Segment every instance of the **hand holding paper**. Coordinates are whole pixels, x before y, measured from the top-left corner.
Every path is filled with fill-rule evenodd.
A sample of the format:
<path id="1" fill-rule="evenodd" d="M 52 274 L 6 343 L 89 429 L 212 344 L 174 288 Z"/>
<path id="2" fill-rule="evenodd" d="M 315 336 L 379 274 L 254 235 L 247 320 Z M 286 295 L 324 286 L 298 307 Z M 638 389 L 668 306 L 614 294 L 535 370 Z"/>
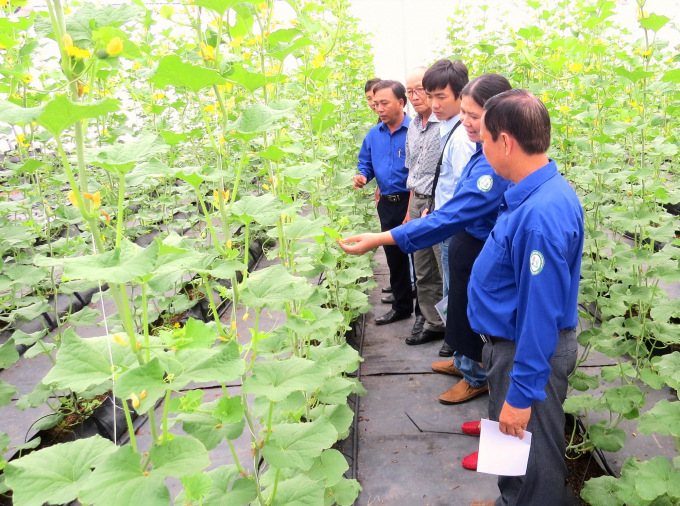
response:
<path id="1" fill-rule="evenodd" d="M 506 476 L 525 476 L 529 457 L 532 435 L 529 431 L 524 431 L 523 439 L 503 434 L 500 430 L 498 422 L 483 419 L 481 429 L 477 471 L 485 473 Z"/>

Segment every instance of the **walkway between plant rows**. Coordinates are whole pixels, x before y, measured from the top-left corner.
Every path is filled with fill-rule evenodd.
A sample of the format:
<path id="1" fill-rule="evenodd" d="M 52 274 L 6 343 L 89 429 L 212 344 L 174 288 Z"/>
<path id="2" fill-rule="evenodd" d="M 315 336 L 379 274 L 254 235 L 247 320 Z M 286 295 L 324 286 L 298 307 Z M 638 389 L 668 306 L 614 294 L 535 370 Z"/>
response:
<path id="1" fill-rule="evenodd" d="M 368 293 L 373 310 L 366 315 L 361 370 L 361 380 L 368 393 L 360 399 L 358 460 L 357 477 L 363 489 L 356 502 L 357 506 L 389 505 L 394 506 L 467 506 L 474 500 L 493 500 L 497 495 L 496 477 L 467 470 L 461 467 L 462 458 L 478 449 L 478 438 L 462 434 L 461 423 L 487 416 L 487 395 L 482 396 L 460 405 L 446 406 L 439 403 L 438 397 L 457 382 L 458 378 L 434 373 L 431 368 L 432 361 L 442 360 L 438 355 L 441 341 L 418 346 L 407 346 L 403 340 L 410 335 L 415 318 L 377 327 L 373 320 L 391 308 L 381 302 L 381 289 L 389 285 L 389 274 L 383 252 L 380 248 L 373 259 L 380 265 L 374 269 L 374 279 L 379 285 Z"/>

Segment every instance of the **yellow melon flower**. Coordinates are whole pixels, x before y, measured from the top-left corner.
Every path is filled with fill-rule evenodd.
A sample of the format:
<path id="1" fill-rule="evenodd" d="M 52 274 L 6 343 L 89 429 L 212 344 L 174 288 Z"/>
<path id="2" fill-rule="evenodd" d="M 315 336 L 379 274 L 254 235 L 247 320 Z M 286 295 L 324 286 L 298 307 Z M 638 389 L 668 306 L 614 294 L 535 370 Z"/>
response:
<path id="1" fill-rule="evenodd" d="M 112 336 L 114 341 L 118 344 L 122 346 L 127 346 L 128 343 L 118 334 L 113 334 Z"/>
<path id="2" fill-rule="evenodd" d="M 73 57 L 77 59 L 84 59 L 88 58 L 93 54 L 89 51 L 85 50 L 79 48 L 75 46 L 70 46 L 65 48 L 68 55 Z"/>
<path id="3" fill-rule="evenodd" d="M 324 55 L 320 53 L 321 54 L 316 55 L 311 64 L 313 68 L 318 68 L 322 66 L 325 60 L 325 59 Z"/>
<path id="4" fill-rule="evenodd" d="M 83 197 L 86 199 L 90 200 L 93 204 L 95 210 L 99 208 L 101 204 L 101 196 L 99 191 L 98 190 L 95 194 L 85 193 L 83 193 Z"/>
<path id="5" fill-rule="evenodd" d="M 72 189 L 68 193 L 68 198 L 71 203 L 74 207 L 79 207 L 78 204 L 75 193 Z"/>
<path id="6" fill-rule="evenodd" d="M 200 45 L 201 49 L 201 53 L 202 57 L 206 60 L 215 60 L 215 49 L 213 46 L 205 44 L 206 43 L 201 43 Z"/>
<path id="7" fill-rule="evenodd" d="M 73 47 L 73 40 L 71 36 L 67 33 L 65 33 L 62 38 L 62 41 L 65 48 Z"/>
<path id="8" fill-rule="evenodd" d="M 111 39 L 107 45 L 106 52 L 111 56 L 115 56 L 123 51 L 123 42 L 120 37 L 115 37 Z"/>
<path id="9" fill-rule="evenodd" d="M 16 137 L 17 142 L 23 147 L 29 147 L 31 143 L 27 142 L 26 143 L 26 138 L 24 134 L 17 134 Z"/>
<path id="10" fill-rule="evenodd" d="M 137 395 L 134 392 L 130 394 L 130 400 L 131 398 L 133 408 L 138 408 L 140 404 L 140 401 Z"/>

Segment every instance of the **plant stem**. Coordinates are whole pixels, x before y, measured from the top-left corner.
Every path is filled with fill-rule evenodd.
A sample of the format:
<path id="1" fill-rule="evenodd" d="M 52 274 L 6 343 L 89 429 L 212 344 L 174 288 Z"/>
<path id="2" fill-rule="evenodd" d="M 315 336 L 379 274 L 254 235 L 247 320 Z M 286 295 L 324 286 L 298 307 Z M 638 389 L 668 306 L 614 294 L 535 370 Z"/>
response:
<path id="1" fill-rule="evenodd" d="M 124 411 L 130 439 L 130 444 L 132 448 L 135 452 L 137 451 L 136 438 L 135 431 L 131 417 L 130 411 L 126 399 L 120 399 L 123 406 Z"/>

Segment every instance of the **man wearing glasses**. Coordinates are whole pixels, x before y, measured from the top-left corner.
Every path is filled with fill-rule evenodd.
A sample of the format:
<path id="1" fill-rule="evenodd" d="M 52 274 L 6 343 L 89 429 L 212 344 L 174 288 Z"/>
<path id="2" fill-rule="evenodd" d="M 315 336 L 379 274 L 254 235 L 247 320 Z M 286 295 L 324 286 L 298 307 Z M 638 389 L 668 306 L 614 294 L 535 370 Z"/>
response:
<path id="1" fill-rule="evenodd" d="M 407 188 L 410 192 L 409 208 L 403 223 L 420 217 L 423 208 L 427 207 L 432 195 L 433 181 L 437 163 L 442 151 L 440 136 L 440 122 L 430 108 L 422 82 L 427 67 L 417 67 L 408 76 L 406 82 L 407 96 L 417 115 L 410 123 L 407 134 L 405 150 L 406 156 L 405 165 L 408 170 Z M 437 245 L 414 252 L 413 257 L 418 301 L 422 315 L 417 315 L 411 336 L 406 339 L 408 345 L 418 345 L 437 339 L 443 339 L 445 327 L 434 306 L 442 299 L 442 279 L 438 261 L 440 253 Z"/>

